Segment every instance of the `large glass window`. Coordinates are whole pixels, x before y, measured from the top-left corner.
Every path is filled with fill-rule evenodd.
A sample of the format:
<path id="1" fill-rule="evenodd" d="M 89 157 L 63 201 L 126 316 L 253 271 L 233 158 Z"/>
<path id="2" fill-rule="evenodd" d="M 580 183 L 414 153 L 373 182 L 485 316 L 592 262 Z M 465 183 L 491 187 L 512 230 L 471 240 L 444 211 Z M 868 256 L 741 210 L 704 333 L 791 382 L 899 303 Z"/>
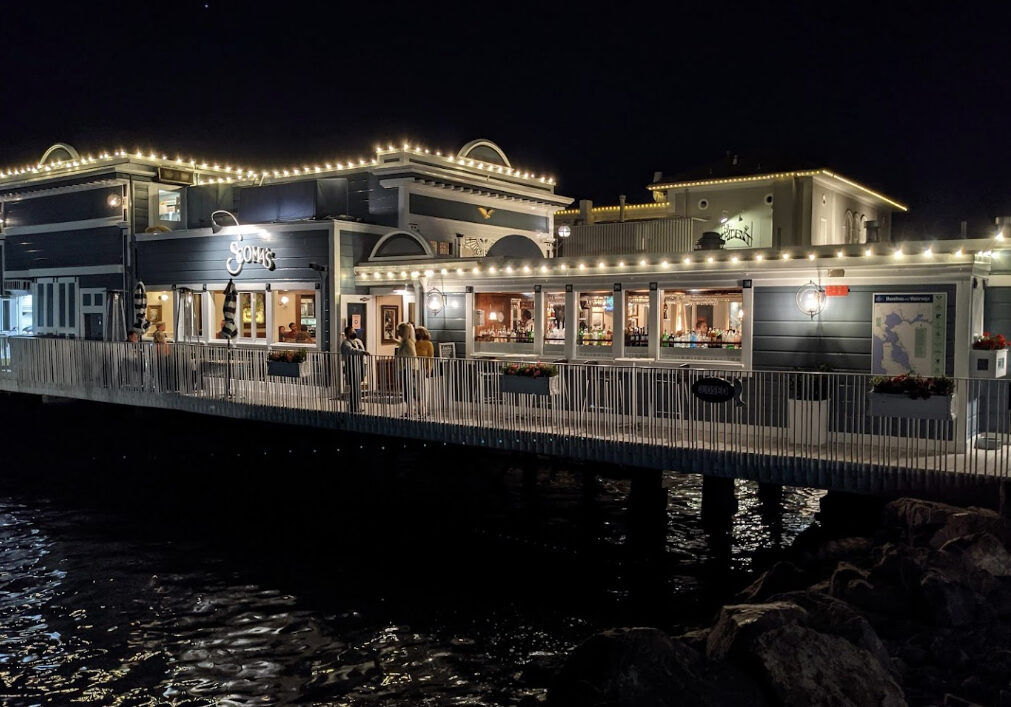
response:
<path id="1" fill-rule="evenodd" d="M 273 320 L 276 330 L 274 340 L 280 342 L 315 344 L 318 339 L 318 318 L 316 290 L 276 290 L 272 293 Z"/>
<path id="2" fill-rule="evenodd" d="M 738 351 L 741 346 L 742 317 L 744 316 L 742 290 L 669 290 L 664 292 L 661 341 L 661 347 L 688 349 L 703 349 L 729 351 Z"/>
<path id="3" fill-rule="evenodd" d="M 142 338 L 151 339 L 156 331 L 159 323 L 165 323 L 165 334 L 170 338 L 175 339 L 174 312 L 175 301 L 173 291 L 169 290 L 162 291 L 147 291 L 147 318 L 150 323 Z"/>
<path id="4" fill-rule="evenodd" d="M 613 341 L 613 320 L 614 298 L 612 293 L 608 291 L 600 292 L 580 292 L 579 299 L 578 344 L 584 346 L 611 346 Z"/>
<path id="5" fill-rule="evenodd" d="M 545 309 L 544 346 L 564 346 L 566 318 L 565 293 L 548 293 L 543 296 Z"/>
<path id="6" fill-rule="evenodd" d="M 534 305 L 532 293 L 479 293 L 474 295 L 474 344 L 532 344 L 534 328 Z"/>
<path id="7" fill-rule="evenodd" d="M 238 298 L 238 307 L 237 311 L 239 330 L 239 338 L 246 339 L 266 339 L 266 309 L 264 292 L 240 292 Z"/>
<path id="8" fill-rule="evenodd" d="M 626 347 L 637 348 L 644 348 L 648 347 L 650 318 L 649 314 L 649 292 L 632 290 L 625 293 L 625 329 L 624 342 Z"/>

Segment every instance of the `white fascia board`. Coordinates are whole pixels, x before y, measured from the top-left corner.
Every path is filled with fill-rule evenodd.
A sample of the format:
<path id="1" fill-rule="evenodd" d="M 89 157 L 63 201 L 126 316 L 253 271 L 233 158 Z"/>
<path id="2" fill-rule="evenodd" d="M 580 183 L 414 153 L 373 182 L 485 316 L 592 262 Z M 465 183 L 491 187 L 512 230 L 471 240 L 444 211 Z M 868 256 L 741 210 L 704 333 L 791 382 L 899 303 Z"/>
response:
<path id="1" fill-rule="evenodd" d="M 375 167 L 374 171 L 380 179 L 384 173 L 395 174 L 406 170 L 412 174 L 438 182 L 447 181 L 461 182 L 477 189 L 489 189 L 514 194 L 518 197 L 553 205 L 558 209 L 574 202 L 573 198 L 555 194 L 551 191 L 500 180 L 491 175 L 476 175 L 461 171 L 414 165 L 391 165 L 387 167 Z"/>
<path id="2" fill-rule="evenodd" d="M 412 181 L 405 185 L 407 192 L 478 205 L 487 205 L 512 211 L 524 211 L 544 216 L 552 216 L 557 209 L 552 205 L 541 203 L 535 203 L 522 199 L 512 199 L 494 194 L 489 195 L 469 193 L 437 185 L 431 185 Z"/>
<path id="3" fill-rule="evenodd" d="M 129 184 L 125 179 L 106 178 L 80 184 L 48 188 L 42 188 L 28 192 L 13 194 L 0 195 L 0 202 L 17 202 L 66 193 L 106 188 L 112 186 Z"/>
<path id="4" fill-rule="evenodd" d="M 4 278 L 26 278 L 81 275 L 110 274 L 121 274 L 125 271 L 122 265 L 111 266 L 107 265 L 100 265 L 96 266 L 87 266 L 31 269 L 27 270 L 5 271 Z"/>

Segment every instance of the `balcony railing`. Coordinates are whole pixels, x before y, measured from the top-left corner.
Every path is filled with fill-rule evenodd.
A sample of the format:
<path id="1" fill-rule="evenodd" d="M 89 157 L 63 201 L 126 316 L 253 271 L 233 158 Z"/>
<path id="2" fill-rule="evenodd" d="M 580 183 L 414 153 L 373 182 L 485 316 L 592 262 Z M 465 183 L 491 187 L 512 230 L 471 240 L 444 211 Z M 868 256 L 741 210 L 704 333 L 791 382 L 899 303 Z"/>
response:
<path id="1" fill-rule="evenodd" d="M 265 350 L 191 344 L 157 345 L 60 339 L 13 337 L 0 340 L 0 389 L 345 429 L 688 471 L 718 468 L 757 478 L 772 471 L 787 484 L 795 471 L 810 481 L 811 475 L 851 474 L 873 487 L 876 471 L 889 470 L 1009 477 L 1009 410 L 1011 381 L 957 380 L 951 402 L 899 400 L 897 413 L 882 412 L 882 399 L 871 396 L 869 374 L 719 371 L 649 366 L 558 364 L 555 380 L 521 384 L 532 392 L 514 392 L 517 383 L 501 376 L 502 362 L 473 359 L 403 359 L 376 356 L 343 360 L 336 354 L 310 352 L 302 365 L 269 364 Z M 714 377 L 726 382 L 734 395 L 719 403 L 704 400 Z"/>

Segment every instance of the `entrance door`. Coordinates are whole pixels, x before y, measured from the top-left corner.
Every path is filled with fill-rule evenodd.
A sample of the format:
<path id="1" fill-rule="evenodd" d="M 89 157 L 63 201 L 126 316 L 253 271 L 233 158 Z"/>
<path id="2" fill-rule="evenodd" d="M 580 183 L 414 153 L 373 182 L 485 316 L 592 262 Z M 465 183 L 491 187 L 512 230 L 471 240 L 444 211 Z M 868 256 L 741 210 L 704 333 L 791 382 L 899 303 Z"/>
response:
<path id="1" fill-rule="evenodd" d="M 352 327 L 355 331 L 358 337 L 362 342 L 364 346 L 368 347 L 367 334 L 367 304 L 360 302 L 353 302 L 347 304 L 347 325 Z"/>
<path id="2" fill-rule="evenodd" d="M 90 288 L 81 288 L 81 295 L 82 334 L 84 339 L 103 340 L 105 335 L 106 299 L 107 295 L 104 289 Z"/>

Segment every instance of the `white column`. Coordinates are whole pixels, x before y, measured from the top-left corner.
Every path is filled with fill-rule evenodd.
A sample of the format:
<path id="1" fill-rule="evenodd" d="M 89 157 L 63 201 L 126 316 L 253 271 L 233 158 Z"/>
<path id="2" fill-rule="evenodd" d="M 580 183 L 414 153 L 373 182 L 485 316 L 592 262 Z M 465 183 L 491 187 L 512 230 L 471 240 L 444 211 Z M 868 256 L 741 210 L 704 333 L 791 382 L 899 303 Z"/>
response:
<path id="1" fill-rule="evenodd" d="M 574 290 L 565 292 L 565 342 L 564 357 L 570 362 L 576 358 L 577 346 L 578 322 L 578 295 Z"/>
<path id="2" fill-rule="evenodd" d="M 651 288 L 649 292 L 649 310 L 648 333 L 648 358 L 655 360 L 660 360 L 661 327 L 662 319 L 662 294 L 658 287 L 655 289 Z"/>
<path id="3" fill-rule="evenodd" d="M 425 288 L 420 280 L 416 280 L 413 285 L 415 296 L 415 311 L 416 325 L 421 326 L 425 326 L 425 317 L 426 313 L 425 302 Z"/>
<path id="4" fill-rule="evenodd" d="M 534 353 L 539 359 L 543 354 L 543 348 L 545 321 L 545 314 L 544 295 L 542 291 L 534 291 Z"/>
<path id="5" fill-rule="evenodd" d="M 626 312 L 625 301 L 625 296 L 623 290 L 615 291 L 612 286 L 613 301 L 612 322 L 612 354 L 615 359 L 624 357 L 625 349 L 624 344 L 625 316 Z"/>
<path id="6" fill-rule="evenodd" d="M 469 358 L 473 356 L 474 350 L 474 302 L 475 300 L 473 292 L 466 292 L 465 297 L 465 357 Z"/>
<path id="7" fill-rule="evenodd" d="M 754 285 L 750 288 L 742 289 L 742 307 L 745 311 L 741 321 L 741 331 L 742 363 L 744 370 L 748 371 L 752 370 L 753 348 L 752 342 L 753 336 L 753 328 L 751 324 L 754 307 Z"/>

